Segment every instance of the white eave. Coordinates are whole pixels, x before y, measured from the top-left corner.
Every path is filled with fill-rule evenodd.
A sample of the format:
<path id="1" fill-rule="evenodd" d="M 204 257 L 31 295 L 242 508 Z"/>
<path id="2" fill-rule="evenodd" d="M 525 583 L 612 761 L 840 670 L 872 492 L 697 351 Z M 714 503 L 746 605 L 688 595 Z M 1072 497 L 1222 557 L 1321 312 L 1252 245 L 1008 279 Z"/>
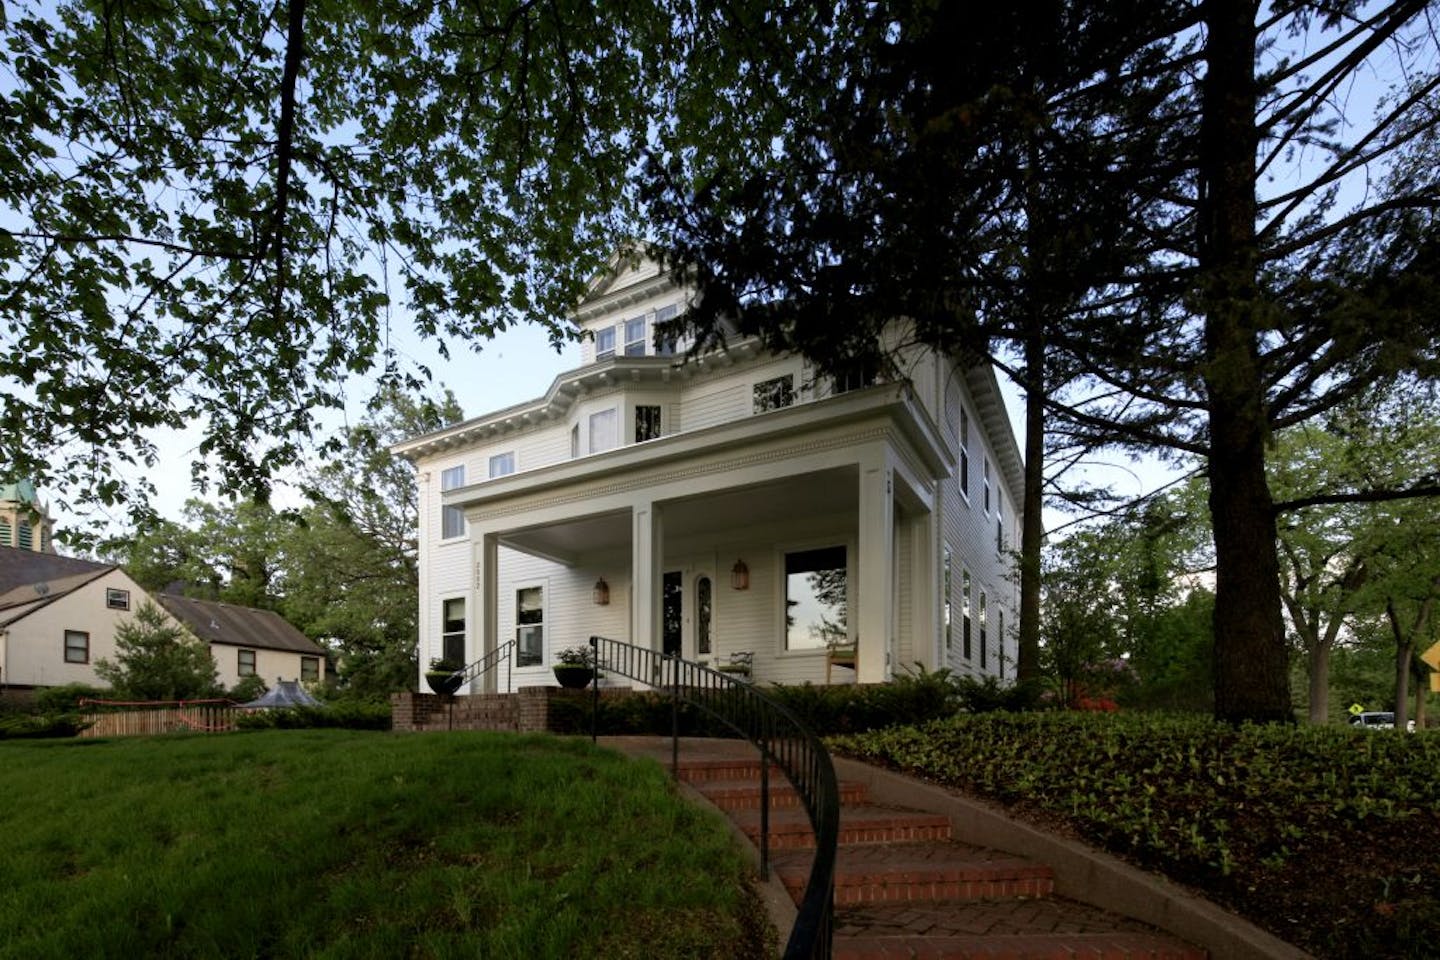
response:
<path id="1" fill-rule="evenodd" d="M 783 436 L 793 437 L 800 431 L 828 428 L 887 415 L 932 477 L 948 476 L 949 458 L 942 436 L 914 394 L 909 382 L 883 384 L 681 434 L 674 434 L 643 443 L 624 445 L 607 451 L 457 488 L 442 493 L 443 505 L 473 507 L 519 494 L 528 495 L 580 481 L 588 481 L 702 454 L 710 454 Z"/>
<path id="2" fill-rule="evenodd" d="M 977 411 L 992 445 L 1014 509 L 1018 512 L 1023 502 L 1024 478 L 1023 457 L 1015 436 L 1012 422 L 1005 405 L 993 367 L 990 363 L 980 363 L 966 370 L 966 382 Z"/>

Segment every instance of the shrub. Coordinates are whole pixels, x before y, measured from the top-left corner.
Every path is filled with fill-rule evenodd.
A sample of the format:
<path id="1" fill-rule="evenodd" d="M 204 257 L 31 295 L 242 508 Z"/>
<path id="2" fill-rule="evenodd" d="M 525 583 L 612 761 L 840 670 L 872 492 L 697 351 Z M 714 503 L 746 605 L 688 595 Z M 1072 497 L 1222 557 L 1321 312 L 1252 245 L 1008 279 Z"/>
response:
<path id="1" fill-rule="evenodd" d="M 970 713 L 985 713 L 995 711 L 1017 712 L 1038 709 L 1046 692 L 1043 683 L 1034 681 L 1003 686 L 993 675 L 980 679 L 969 677 L 955 678 L 956 696 L 961 709 Z"/>
<path id="2" fill-rule="evenodd" d="M 33 703 L 34 711 L 43 714 L 55 714 L 73 712 L 79 709 L 78 700 L 83 699 L 107 699 L 113 696 L 110 689 L 75 683 L 62 686 L 42 689 L 36 692 Z"/>
<path id="3" fill-rule="evenodd" d="M 75 737 L 91 723 L 76 713 L 62 713 L 60 714 L 36 714 L 7 716 L 0 719 L 0 740 L 9 739 L 34 739 Z"/>
<path id="4" fill-rule="evenodd" d="M 340 728 L 362 730 L 391 730 L 391 710 L 389 705 L 370 701 L 354 700 L 318 707 L 300 707 L 259 710 L 242 713 L 236 721 L 239 729 L 277 729 Z"/>

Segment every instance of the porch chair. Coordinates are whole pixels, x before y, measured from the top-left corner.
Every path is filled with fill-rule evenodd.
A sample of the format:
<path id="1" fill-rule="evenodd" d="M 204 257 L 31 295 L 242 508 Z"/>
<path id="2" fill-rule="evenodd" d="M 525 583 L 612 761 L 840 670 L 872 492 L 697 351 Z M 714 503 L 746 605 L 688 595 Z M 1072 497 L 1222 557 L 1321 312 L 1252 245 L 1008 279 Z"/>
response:
<path id="1" fill-rule="evenodd" d="M 728 655 L 728 657 L 719 658 L 715 669 L 722 673 L 739 677 L 749 682 L 753 675 L 753 651 L 738 651 Z"/>
<path id="2" fill-rule="evenodd" d="M 851 640 L 834 640 L 827 642 L 826 671 L 826 685 L 831 684 L 832 669 L 836 666 L 856 670 L 858 647 L 857 641 Z"/>

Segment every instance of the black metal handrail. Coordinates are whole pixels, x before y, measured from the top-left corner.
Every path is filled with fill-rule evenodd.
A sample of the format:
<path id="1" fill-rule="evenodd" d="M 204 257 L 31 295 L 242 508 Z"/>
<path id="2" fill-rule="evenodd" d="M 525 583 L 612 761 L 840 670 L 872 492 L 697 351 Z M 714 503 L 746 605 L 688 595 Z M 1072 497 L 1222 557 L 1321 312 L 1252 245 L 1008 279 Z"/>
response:
<path id="1" fill-rule="evenodd" d="M 452 679 L 459 674 L 459 686 L 463 686 L 483 676 L 503 662 L 507 665 L 505 690 L 509 691 L 511 679 L 511 667 L 516 641 L 512 639 L 500 645 L 472 663 L 451 675 Z"/>
<path id="2" fill-rule="evenodd" d="M 760 842 L 762 877 L 768 877 L 769 814 L 769 769 L 772 763 L 782 771 L 797 791 L 814 831 L 816 850 L 812 868 L 784 954 L 786 960 L 831 957 L 834 920 L 834 880 L 838 835 L 839 797 L 833 765 L 823 745 L 786 707 L 753 686 L 692 661 L 604 637 L 592 636 L 589 641 L 596 664 L 605 671 L 668 690 L 672 698 L 672 768 L 678 767 L 678 705 L 683 697 L 752 742 L 761 752 L 761 809 Z M 598 734 L 599 679 L 593 684 L 592 739 Z"/>

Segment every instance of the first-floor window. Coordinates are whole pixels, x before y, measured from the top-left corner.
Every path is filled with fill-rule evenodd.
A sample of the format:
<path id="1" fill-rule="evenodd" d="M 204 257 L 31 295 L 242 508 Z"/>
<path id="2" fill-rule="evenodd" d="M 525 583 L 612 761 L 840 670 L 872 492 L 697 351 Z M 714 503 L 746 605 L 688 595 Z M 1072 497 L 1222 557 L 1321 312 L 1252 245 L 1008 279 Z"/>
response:
<path id="1" fill-rule="evenodd" d="M 89 632 L 66 630 L 64 634 L 64 661 L 68 663 L 79 663 L 83 664 L 89 662 Z"/>
<path id="2" fill-rule="evenodd" d="M 252 650 L 242 649 L 237 652 L 237 672 L 240 677 L 247 677 L 256 675 L 256 651 Z"/>
<path id="3" fill-rule="evenodd" d="M 998 670 L 1000 679 L 1004 679 L 1005 671 L 1005 621 L 1003 609 L 997 609 L 997 654 Z"/>
<path id="4" fill-rule="evenodd" d="M 952 646 L 952 631 L 951 624 L 952 602 L 952 555 L 948 544 L 943 550 L 943 619 L 945 647 L 948 651 Z"/>
<path id="5" fill-rule="evenodd" d="M 516 662 L 519 667 L 541 665 L 544 659 L 544 627 L 543 588 L 539 586 L 517 589 L 516 596 Z"/>
<path id="6" fill-rule="evenodd" d="M 786 649 L 815 649 L 848 639 L 847 605 L 847 555 L 845 546 L 833 546 L 785 554 L 786 591 L 785 600 L 785 623 Z"/>
<path id="7" fill-rule="evenodd" d="M 589 453 L 594 454 L 608 450 L 617 446 L 617 412 L 612 408 L 591 414 L 589 420 Z"/>
<path id="8" fill-rule="evenodd" d="M 319 680 L 319 657 L 301 657 L 301 663 L 300 680 L 307 682 L 315 682 Z"/>
<path id="9" fill-rule="evenodd" d="M 712 582 L 708 576 L 702 576 L 696 579 L 696 635 L 697 655 L 706 656 L 712 654 L 711 628 L 712 608 Z"/>
<path id="10" fill-rule="evenodd" d="M 961 600 L 962 620 L 962 653 L 964 658 L 968 660 L 972 657 L 971 585 L 971 576 L 968 570 L 962 569 L 962 596 Z"/>
<path id="11" fill-rule="evenodd" d="M 466 616 L 466 604 L 464 598 L 452 598 L 442 601 L 442 658 L 457 664 L 465 664 Z"/>
<path id="12" fill-rule="evenodd" d="M 988 624 L 987 609 L 987 597 L 985 591 L 980 591 L 978 599 L 979 642 L 980 666 L 982 670 L 986 668 L 987 662 L 987 628 Z"/>

